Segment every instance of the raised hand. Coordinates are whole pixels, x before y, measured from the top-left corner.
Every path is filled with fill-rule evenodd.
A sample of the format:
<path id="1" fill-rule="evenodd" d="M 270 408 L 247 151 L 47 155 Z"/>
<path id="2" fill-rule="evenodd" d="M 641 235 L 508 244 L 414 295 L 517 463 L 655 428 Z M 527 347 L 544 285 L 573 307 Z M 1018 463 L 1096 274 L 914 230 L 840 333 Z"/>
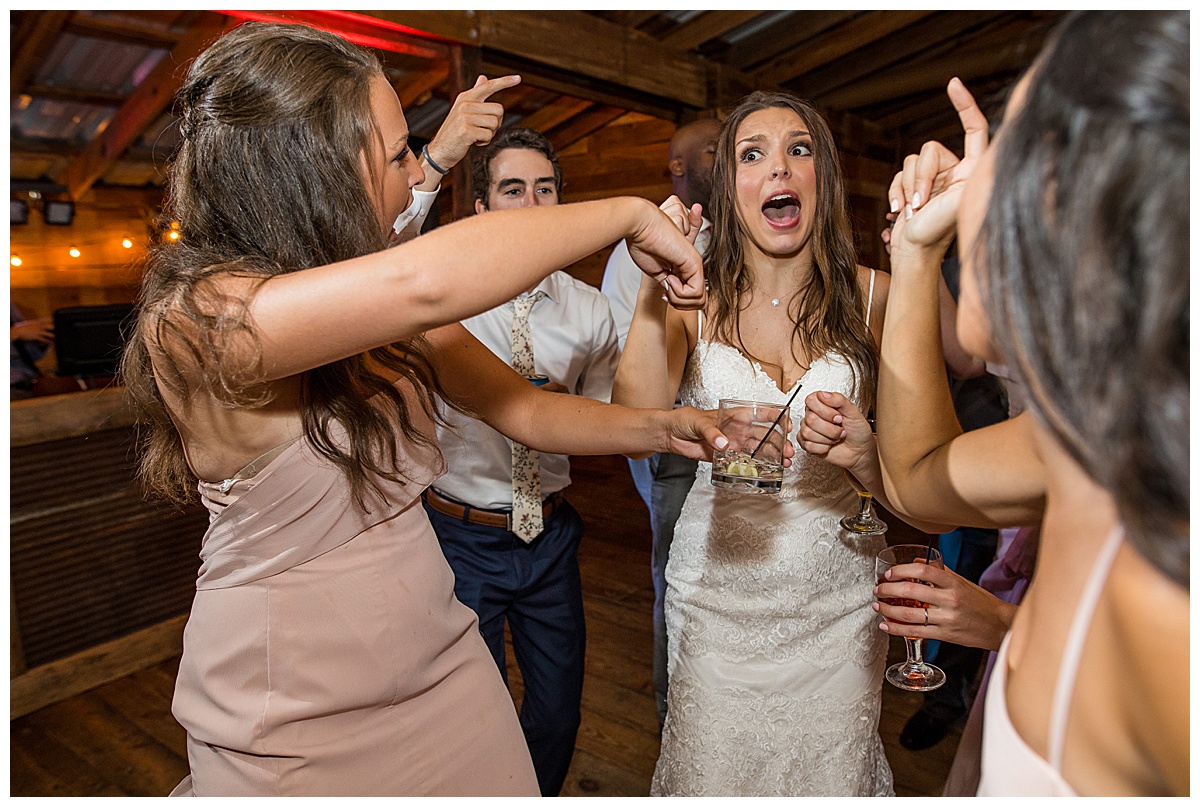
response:
<path id="1" fill-rule="evenodd" d="M 875 450 L 875 440 L 870 424 L 854 403 L 839 393 L 819 391 L 810 394 L 805 398 L 806 411 L 797 436 L 798 442 L 807 453 L 823 458 L 832 464 L 842 468 L 851 469 L 869 459 Z"/>
<path id="2" fill-rule="evenodd" d="M 517 85 L 522 80 L 518 74 L 489 79 L 480 74 L 472 88 L 464 91 L 458 95 L 439 130 L 427 147 L 430 156 L 439 167 L 448 170 L 463 159 L 472 145 L 483 146 L 488 144 L 502 123 L 504 112 L 503 104 L 487 101 L 495 93 Z"/>
<path id="3" fill-rule="evenodd" d="M 947 246 L 954 235 L 956 214 L 965 182 L 975 169 L 988 144 L 988 123 L 971 94 L 959 79 L 955 78 L 948 85 L 947 92 L 957 111 L 964 130 L 964 157 L 960 159 L 940 143 L 933 141 L 925 143 L 919 154 L 910 154 L 904 161 L 903 170 L 897 173 L 889 189 L 890 218 L 895 222 L 889 239 L 892 252 L 908 247 Z"/>
<path id="4" fill-rule="evenodd" d="M 692 310 L 703 308 L 706 302 L 706 293 L 701 259 L 692 242 L 684 234 L 683 223 L 679 216 L 679 210 L 672 207 L 675 217 L 663 210 L 647 204 L 640 224 L 627 241 L 630 254 L 636 265 L 646 274 L 664 286 L 669 303 L 677 309 Z M 688 227 L 692 219 L 692 211 L 687 211 Z M 677 207 L 682 210 L 682 202 Z"/>

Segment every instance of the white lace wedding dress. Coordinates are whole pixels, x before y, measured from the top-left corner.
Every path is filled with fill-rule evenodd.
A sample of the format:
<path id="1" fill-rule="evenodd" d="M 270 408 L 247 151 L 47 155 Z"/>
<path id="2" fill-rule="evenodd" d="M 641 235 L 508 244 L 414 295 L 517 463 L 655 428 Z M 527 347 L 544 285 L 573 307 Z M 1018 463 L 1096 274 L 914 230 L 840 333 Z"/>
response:
<path id="1" fill-rule="evenodd" d="M 710 485 L 711 464 L 702 462 L 676 527 L 667 568 L 666 616 L 669 660 L 668 712 L 651 795 L 761 795 L 892 796 L 892 777 L 877 730 L 887 641 L 872 610 L 875 554 L 886 545 L 882 537 L 853 538 L 839 528 L 838 520 L 856 506 L 856 497 L 840 469 L 799 449 L 779 495 L 735 494 Z M 714 410 L 721 397 L 784 403 L 792 391 L 781 392 L 773 380 L 732 346 L 700 341 L 689 359 L 681 388 L 682 403 Z M 793 440 L 804 413 L 804 397 L 817 390 L 852 393 L 850 366 L 834 353 L 814 361 L 792 406 Z"/>

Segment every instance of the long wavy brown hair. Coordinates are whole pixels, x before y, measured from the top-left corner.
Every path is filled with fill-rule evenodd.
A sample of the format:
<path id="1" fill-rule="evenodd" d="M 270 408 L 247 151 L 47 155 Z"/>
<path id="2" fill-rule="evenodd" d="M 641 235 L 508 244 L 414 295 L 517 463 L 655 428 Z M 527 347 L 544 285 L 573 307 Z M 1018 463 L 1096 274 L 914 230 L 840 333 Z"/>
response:
<path id="1" fill-rule="evenodd" d="M 272 399 L 261 373 L 261 344 L 247 313 L 249 299 L 222 294 L 212 279 L 226 273 L 253 279 L 255 291 L 274 276 L 347 260 L 386 248 L 385 231 L 374 197 L 381 193 L 380 177 L 362 175 L 362 156 L 381 140 L 369 102 L 370 81 L 383 72 L 375 56 L 333 35 L 299 25 L 246 23 L 220 38 L 194 61 L 176 98 L 184 140 L 170 167 L 164 221 L 177 221 L 183 238 L 154 248 L 148 257 L 139 304 L 137 334 L 124 352 L 121 375 L 140 417 L 139 477 L 147 491 L 182 503 L 195 491 L 196 478 L 187 464 L 181 439 L 158 387 L 159 383 L 185 397 L 193 393 L 197 375 L 202 391 L 229 408 L 262 406 Z M 434 438 L 417 427 L 407 399 L 377 370 L 384 367 L 410 381 L 426 417 L 436 417 L 435 397 L 442 393 L 421 338 L 413 338 L 310 370 L 303 375 L 300 396 L 305 441 L 345 473 L 360 504 L 369 486 L 379 494 L 381 478 L 404 484 L 408 479 L 397 452 L 397 436 L 421 445 L 434 446 Z M 149 342 L 158 345 L 159 375 L 151 363 Z"/>
<path id="2" fill-rule="evenodd" d="M 1036 62 L 1024 103 L 1005 123 L 996 145 L 994 185 L 974 256 L 987 266 L 978 276 L 994 336 L 1009 368 L 1027 394 L 1029 408 L 1084 470 L 1113 496 L 1131 544 L 1158 569 L 1186 588 L 1190 577 L 1190 181 L 1190 14 L 1185 11 L 1078 12 L 1063 19 Z"/>
<path id="3" fill-rule="evenodd" d="M 799 364 L 798 350 L 812 359 L 833 350 L 849 360 L 863 412 L 873 406 L 878 369 L 878 351 L 868 331 L 864 299 L 857 281 L 857 264 L 842 171 L 829 126 L 813 105 L 789 94 L 757 91 L 744 98 L 726 118 L 719 139 L 715 160 L 711 201 L 712 239 L 704 263 L 710 298 L 708 313 L 716 340 L 738 347 L 742 353 L 766 365 L 771 365 L 747 351 L 741 337 L 740 318 L 744 297 L 751 289 L 751 279 L 745 265 L 743 244 L 749 237 L 736 209 L 736 134 L 743 121 L 754 112 L 776 107 L 794 110 L 807 125 L 812 139 L 818 198 L 812 235 L 813 268 L 804 286 L 793 296 L 788 308 L 794 325 L 790 352 Z"/>

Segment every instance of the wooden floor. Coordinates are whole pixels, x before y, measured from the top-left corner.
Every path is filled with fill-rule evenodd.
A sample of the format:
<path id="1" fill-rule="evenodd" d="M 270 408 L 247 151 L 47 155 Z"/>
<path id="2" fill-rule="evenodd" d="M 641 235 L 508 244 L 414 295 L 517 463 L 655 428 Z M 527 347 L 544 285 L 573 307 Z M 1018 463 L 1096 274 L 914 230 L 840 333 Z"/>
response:
<path id="1" fill-rule="evenodd" d="M 583 516 L 587 528 L 579 554 L 584 587 L 588 640 L 581 729 L 563 795 L 594 796 L 647 796 L 659 746 L 651 667 L 652 638 L 650 613 L 653 596 L 649 568 L 649 519 L 621 457 L 573 458 L 573 484 L 569 497 Z M 187 774 L 184 732 L 169 713 L 178 662 L 175 658 L 11 722 L 10 791 L 11 796 L 165 795 Z M 899 746 L 896 739 L 906 720 L 920 706 L 920 696 L 884 684 L 880 730 L 900 797 L 939 795 L 959 738 L 956 731 L 927 751 L 911 752 Z M 519 704 L 521 680 L 509 653 L 510 687 Z M 892 518 L 891 542 L 906 535 L 905 527 Z M 903 656 L 902 641 L 893 639 L 890 655 L 897 659 Z"/>

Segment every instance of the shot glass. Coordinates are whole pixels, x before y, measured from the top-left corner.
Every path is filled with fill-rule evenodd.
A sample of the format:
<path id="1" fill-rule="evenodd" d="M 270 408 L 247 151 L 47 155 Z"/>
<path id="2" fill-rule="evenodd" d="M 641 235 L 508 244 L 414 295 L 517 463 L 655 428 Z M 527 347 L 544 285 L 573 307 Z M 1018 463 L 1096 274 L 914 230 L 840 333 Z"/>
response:
<path id="1" fill-rule="evenodd" d="M 729 441 L 729 445 L 724 449 L 714 451 L 711 480 L 714 486 L 744 493 L 775 494 L 781 490 L 783 474 L 783 454 L 790 422 L 785 405 L 734 399 L 720 399 L 718 407 L 718 426 Z"/>

